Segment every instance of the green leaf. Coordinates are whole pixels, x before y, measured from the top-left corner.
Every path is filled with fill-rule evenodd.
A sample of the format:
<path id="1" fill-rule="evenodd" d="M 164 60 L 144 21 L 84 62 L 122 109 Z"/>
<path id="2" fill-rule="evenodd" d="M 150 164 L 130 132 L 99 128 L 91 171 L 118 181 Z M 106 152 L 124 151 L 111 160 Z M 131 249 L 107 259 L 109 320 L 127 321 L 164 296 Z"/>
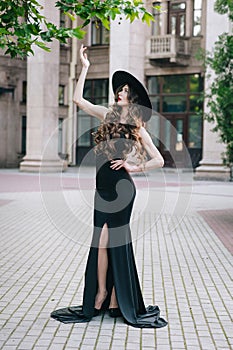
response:
<path id="1" fill-rule="evenodd" d="M 0 28 L 0 35 L 4 35 L 7 34 L 5 35 L 9 34 L 9 31 L 4 28 Z"/>
<path id="2" fill-rule="evenodd" d="M 38 25 L 29 23 L 29 25 L 28 23 L 25 27 L 25 31 L 34 35 L 38 35 L 38 34 L 40 30 L 39 26 Z"/>
<path id="3" fill-rule="evenodd" d="M 152 21 L 154 22 L 155 21 L 154 17 L 149 13 L 147 11 L 142 17 L 142 21 L 147 23 L 148 26 L 150 26 Z"/>
<path id="4" fill-rule="evenodd" d="M 104 18 L 101 20 L 101 21 L 104 27 L 108 30 L 110 30 L 110 23 L 108 19 Z"/>
<path id="5" fill-rule="evenodd" d="M 73 34 L 73 36 L 74 36 L 79 39 L 81 39 L 85 36 L 86 32 L 86 31 L 80 29 L 80 27 L 78 27 L 72 30 Z"/>
<path id="6" fill-rule="evenodd" d="M 43 42 L 37 41 L 33 42 L 39 47 L 44 50 L 48 52 L 52 51 L 51 50 L 50 48 L 46 46 Z"/>
<path id="7" fill-rule="evenodd" d="M 133 2 L 134 6 L 138 7 L 138 5 L 143 4 L 143 1 L 141 0 L 134 0 Z"/>
<path id="8" fill-rule="evenodd" d="M 133 13 L 129 13 L 126 17 L 126 19 L 129 19 L 131 23 L 137 18 L 139 17 L 138 13 L 132 12 Z"/>
<path id="9" fill-rule="evenodd" d="M 90 23 L 90 19 L 88 19 L 82 24 L 82 28 L 83 28 L 89 24 Z"/>
<path id="10" fill-rule="evenodd" d="M 64 12 L 64 14 L 68 16 L 72 21 L 75 21 L 75 16 L 73 15 L 69 12 Z"/>
<path id="11" fill-rule="evenodd" d="M 111 19 L 114 20 L 115 20 L 116 16 L 122 13 L 120 11 L 117 7 L 113 8 L 110 9 L 108 14 Z"/>
<path id="12" fill-rule="evenodd" d="M 110 30 L 110 22 L 108 18 L 106 18 L 102 15 L 98 13 L 97 12 L 96 17 L 100 19 L 103 25 L 106 29 Z"/>
<path id="13" fill-rule="evenodd" d="M 158 10 L 156 11 L 161 11 L 161 5 L 153 5 L 153 9 Z"/>

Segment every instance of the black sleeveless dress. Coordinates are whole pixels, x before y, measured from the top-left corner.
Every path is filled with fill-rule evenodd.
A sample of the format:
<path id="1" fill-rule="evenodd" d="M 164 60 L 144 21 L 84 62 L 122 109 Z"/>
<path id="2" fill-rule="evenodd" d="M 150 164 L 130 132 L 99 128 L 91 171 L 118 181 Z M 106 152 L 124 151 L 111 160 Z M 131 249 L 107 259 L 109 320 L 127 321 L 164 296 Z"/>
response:
<path id="1" fill-rule="evenodd" d="M 114 286 L 118 304 L 121 312 L 126 323 L 132 326 L 140 328 L 160 328 L 166 326 L 167 322 L 160 316 L 160 311 L 158 306 L 151 306 L 145 307 L 142 296 L 135 262 L 129 223 L 136 192 L 134 183 L 128 172 L 123 168 L 116 170 L 110 169 L 111 161 L 103 154 L 98 154 L 96 158 L 96 185 L 94 215 L 94 229 L 92 243 L 89 252 L 85 274 L 85 284 L 82 305 L 60 309 L 52 312 L 51 317 L 64 323 L 74 323 L 89 322 L 96 313 L 94 308 L 96 295 L 98 288 L 97 271 L 98 263 L 98 251 L 100 235 L 104 224 L 107 224 L 109 237 L 107 250 L 108 254 L 107 289 L 108 293 L 101 310 L 104 312 L 109 306 L 112 288 Z M 121 134 L 119 139 L 114 140 L 116 152 L 114 159 L 121 158 L 123 149 L 125 144 L 125 137 Z"/>

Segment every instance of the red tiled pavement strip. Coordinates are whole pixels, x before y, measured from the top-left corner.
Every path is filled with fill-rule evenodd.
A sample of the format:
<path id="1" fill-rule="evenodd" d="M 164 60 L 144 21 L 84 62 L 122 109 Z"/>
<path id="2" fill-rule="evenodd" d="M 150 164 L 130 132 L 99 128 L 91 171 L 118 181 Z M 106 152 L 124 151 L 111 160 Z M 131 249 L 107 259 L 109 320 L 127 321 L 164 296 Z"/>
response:
<path id="1" fill-rule="evenodd" d="M 0 174 L 0 193 L 9 192 L 29 192 L 52 191 L 74 190 L 83 189 L 95 189 L 95 179 L 89 177 L 85 178 L 77 176 L 75 177 L 65 177 L 63 174 L 51 175 L 29 174 L 17 173 L 15 174 Z M 155 181 L 149 178 L 133 177 L 137 187 L 138 188 L 168 187 L 182 187 L 190 184 L 178 182 Z"/>
<path id="2" fill-rule="evenodd" d="M 80 188 L 85 189 L 89 189 L 94 188 L 94 180 L 91 178 L 83 179 L 79 179 L 78 176 L 73 178 L 64 178 L 61 174 L 61 176 L 46 175 L 32 174 L 29 175 L 25 174 L 19 174 L 0 174 L 0 192 L 29 192 L 52 191 L 61 191 L 67 189 L 78 189 Z"/>
<path id="3" fill-rule="evenodd" d="M 223 210 L 215 210 L 199 211 L 199 214 L 204 218 L 207 223 L 216 234 L 222 242 L 224 245 L 230 252 L 233 256 L 233 209 L 227 209 Z"/>

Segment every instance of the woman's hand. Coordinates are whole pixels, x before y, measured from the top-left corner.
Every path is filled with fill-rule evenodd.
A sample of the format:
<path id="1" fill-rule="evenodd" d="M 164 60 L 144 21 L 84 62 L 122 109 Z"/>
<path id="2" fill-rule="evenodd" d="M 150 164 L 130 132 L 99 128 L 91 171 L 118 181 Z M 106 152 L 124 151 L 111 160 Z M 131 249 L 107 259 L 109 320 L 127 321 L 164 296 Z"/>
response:
<path id="1" fill-rule="evenodd" d="M 85 51 L 87 48 L 88 47 L 84 47 L 82 43 L 80 50 L 80 59 L 83 67 L 88 69 L 90 65 L 90 63 L 88 59 L 87 54 L 86 55 Z"/>
<path id="2" fill-rule="evenodd" d="M 139 167 L 140 166 L 130 164 L 123 160 L 119 159 L 120 160 L 113 160 L 112 159 L 110 168 L 114 170 L 118 170 L 122 168 L 123 167 L 125 168 L 127 172 L 139 172 L 143 170 Z"/>

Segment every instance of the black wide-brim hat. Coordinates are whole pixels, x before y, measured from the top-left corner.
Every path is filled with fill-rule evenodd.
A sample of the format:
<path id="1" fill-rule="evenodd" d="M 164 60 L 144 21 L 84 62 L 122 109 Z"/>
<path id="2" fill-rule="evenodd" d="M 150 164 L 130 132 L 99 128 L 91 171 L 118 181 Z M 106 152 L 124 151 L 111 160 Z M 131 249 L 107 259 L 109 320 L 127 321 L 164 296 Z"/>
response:
<path id="1" fill-rule="evenodd" d="M 137 93 L 138 97 L 138 105 L 145 107 L 146 108 L 142 108 L 142 117 L 143 121 L 147 121 L 151 118 L 152 112 L 152 106 L 147 90 L 140 81 L 131 74 L 129 72 L 120 70 L 115 72 L 114 73 L 112 77 L 112 86 L 114 94 L 116 93 L 117 89 L 121 86 L 127 85 L 131 88 Z"/>

